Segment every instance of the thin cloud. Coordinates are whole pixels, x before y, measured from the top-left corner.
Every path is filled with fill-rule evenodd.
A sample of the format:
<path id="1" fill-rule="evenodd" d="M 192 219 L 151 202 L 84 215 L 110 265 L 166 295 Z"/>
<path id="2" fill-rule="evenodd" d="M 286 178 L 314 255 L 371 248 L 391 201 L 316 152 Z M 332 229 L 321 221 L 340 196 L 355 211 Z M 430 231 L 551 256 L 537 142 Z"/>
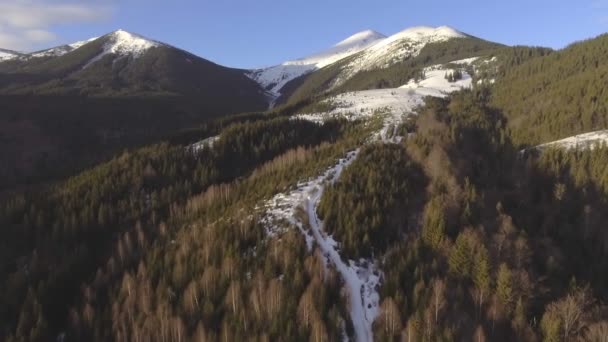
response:
<path id="1" fill-rule="evenodd" d="M 58 2 L 50 0 L 3 0 L 0 4 L 0 47 L 18 50 L 25 50 L 33 48 L 39 44 L 48 43 L 58 39 L 52 31 L 54 26 L 59 25 L 87 23 L 108 20 L 112 13 L 112 8 L 106 5 L 79 3 Z"/>

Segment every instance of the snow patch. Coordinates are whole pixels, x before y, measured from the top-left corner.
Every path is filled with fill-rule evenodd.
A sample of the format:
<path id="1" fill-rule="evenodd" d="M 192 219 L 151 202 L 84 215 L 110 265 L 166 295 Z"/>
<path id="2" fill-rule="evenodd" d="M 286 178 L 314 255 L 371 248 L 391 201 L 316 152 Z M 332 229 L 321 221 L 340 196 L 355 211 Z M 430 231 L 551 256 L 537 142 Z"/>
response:
<path id="1" fill-rule="evenodd" d="M 573 136 L 559 140 L 539 145 L 532 148 L 532 149 L 540 151 L 550 148 L 559 148 L 569 150 L 583 150 L 588 149 L 592 150 L 597 147 L 603 144 L 608 144 L 608 130 L 600 130 L 598 131 L 590 132 Z"/>
<path id="2" fill-rule="evenodd" d="M 219 140 L 219 136 L 214 136 L 207 138 L 187 146 L 186 149 L 193 152 L 194 153 L 196 153 L 205 148 L 209 148 L 213 146 L 214 143 L 218 140 Z"/>
<path id="3" fill-rule="evenodd" d="M 398 88 L 378 89 L 343 93 L 325 100 L 334 107 L 331 111 L 319 113 L 300 114 L 294 117 L 321 123 L 329 118 L 342 117 L 352 120 L 370 117 L 379 112 L 390 113 L 385 120 L 385 126 L 399 123 L 404 116 L 411 115 L 417 107 L 423 104 L 425 96 L 444 97 L 453 92 L 472 86 L 472 77 L 466 71 L 462 71 L 463 78 L 455 82 L 448 82 L 444 75 L 454 70 L 443 65 L 436 65 L 424 69 L 424 79 L 418 80 L 413 80 Z M 475 59 L 471 59 L 455 61 L 447 64 L 471 64 Z"/>

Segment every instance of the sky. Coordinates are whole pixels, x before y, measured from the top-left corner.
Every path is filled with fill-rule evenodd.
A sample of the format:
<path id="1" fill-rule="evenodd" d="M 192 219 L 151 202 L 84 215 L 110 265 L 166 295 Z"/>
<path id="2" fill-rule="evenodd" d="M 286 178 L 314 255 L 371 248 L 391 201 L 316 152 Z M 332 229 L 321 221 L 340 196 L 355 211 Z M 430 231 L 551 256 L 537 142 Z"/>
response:
<path id="1" fill-rule="evenodd" d="M 512 0 L 508 1 L 466 0 L 453 1 L 425 0 L 296 0 L 170 0 L 0 0 L 0 48 L 22 51 L 31 51 L 99 36 L 117 29 L 122 29 L 176 46 L 223 65 L 244 68 L 263 67 L 306 56 L 329 47 L 355 33 L 369 28 L 389 36 L 414 25 L 438 26 L 448 25 L 468 34 L 509 45 L 535 45 L 562 48 L 572 42 L 593 37 L 608 31 L 608 0 Z"/>

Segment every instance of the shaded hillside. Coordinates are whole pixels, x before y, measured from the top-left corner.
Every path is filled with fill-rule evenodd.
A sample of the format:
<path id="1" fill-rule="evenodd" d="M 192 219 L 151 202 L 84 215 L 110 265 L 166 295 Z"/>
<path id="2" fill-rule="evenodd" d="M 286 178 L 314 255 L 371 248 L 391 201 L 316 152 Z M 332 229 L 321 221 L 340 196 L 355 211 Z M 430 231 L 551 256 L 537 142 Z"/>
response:
<path id="1" fill-rule="evenodd" d="M 46 56 L 35 58 L 22 58 L 0 63 L 0 138 L 4 142 L 1 147 L 0 190 L 20 185 L 34 183 L 67 175 L 83 166 L 98 162 L 125 148 L 153 142 L 185 128 L 198 125 L 212 118 L 235 113 L 267 109 L 265 93 L 254 81 L 245 76 L 245 71 L 221 66 L 176 48 L 122 31 L 117 31 L 90 42 L 60 56 Z"/>
<path id="2" fill-rule="evenodd" d="M 608 35 L 603 35 L 594 39 L 574 44 L 563 50 L 544 56 L 529 59 L 525 55 L 520 57 L 530 60 L 512 68 L 506 68 L 498 78 L 493 95 L 493 105 L 503 109 L 507 117 L 516 143 L 527 144 L 535 144 L 555 140 L 580 133 L 608 128 L 608 92 L 605 87 L 608 82 Z"/>

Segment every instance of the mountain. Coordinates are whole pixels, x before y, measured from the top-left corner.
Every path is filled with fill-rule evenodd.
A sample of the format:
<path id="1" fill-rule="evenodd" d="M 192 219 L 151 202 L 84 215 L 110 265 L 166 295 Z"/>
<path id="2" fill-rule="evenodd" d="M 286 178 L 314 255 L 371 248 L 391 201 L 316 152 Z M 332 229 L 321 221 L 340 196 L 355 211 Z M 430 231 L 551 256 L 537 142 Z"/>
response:
<path id="1" fill-rule="evenodd" d="M 367 30 L 355 34 L 338 43 L 332 47 L 326 50 L 310 56 L 291 61 L 285 62 L 279 65 L 261 69 L 253 70 L 249 73 L 250 77 L 255 80 L 268 91 L 275 99 L 281 95 L 281 90 L 289 81 L 352 55 L 373 45 L 377 42 L 386 38 L 385 36 L 377 32 L 371 30 Z"/>
<path id="2" fill-rule="evenodd" d="M 467 58 L 490 55 L 505 46 L 500 44 L 483 40 L 463 33 L 447 26 L 442 26 L 437 28 L 422 26 L 407 29 L 380 40 L 358 53 L 329 65 L 324 68 L 302 76 L 286 84 L 283 96 L 276 101 L 280 103 L 295 103 L 312 97 L 321 96 L 329 93 L 333 95 L 347 91 L 380 88 L 396 88 L 406 83 L 411 79 L 416 77 L 424 68 L 429 66 Z"/>
<path id="3" fill-rule="evenodd" d="M 178 96 L 196 97 L 199 102 L 204 99 L 220 105 L 214 107 L 224 107 L 226 112 L 246 111 L 265 108 L 264 91 L 245 75 L 245 71 L 221 66 L 182 50 L 163 43 L 121 30 L 94 39 L 32 54 L 43 58 L 29 58 L 0 63 L 0 71 L 5 73 L 0 85 L 0 94 L 56 94 L 108 96 Z"/>
<path id="4" fill-rule="evenodd" d="M 15 51 L 3 49 L 0 48 L 0 62 L 11 60 L 21 57 L 24 54 Z"/>
<path id="5" fill-rule="evenodd" d="M 175 47 L 121 29 L 99 38 L 37 53 L 41 57 L 18 58 L 0 63 L 0 106 L 4 112 L 10 112 L 12 117 L 0 117 L 0 131 L 4 131 L 6 141 L 0 147 L 0 162 L 11 167 L 0 171 L 4 177 L 0 182 L 0 188 L 42 181 L 47 178 L 59 177 L 84 166 L 96 163 L 121 149 L 151 142 L 187 128 L 200 125 L 213 118 L 235 113 L 264 110 L 268 107 L 265 92 L 257 83 L 246 76 L 246 71 L 222 66 Z"/>

